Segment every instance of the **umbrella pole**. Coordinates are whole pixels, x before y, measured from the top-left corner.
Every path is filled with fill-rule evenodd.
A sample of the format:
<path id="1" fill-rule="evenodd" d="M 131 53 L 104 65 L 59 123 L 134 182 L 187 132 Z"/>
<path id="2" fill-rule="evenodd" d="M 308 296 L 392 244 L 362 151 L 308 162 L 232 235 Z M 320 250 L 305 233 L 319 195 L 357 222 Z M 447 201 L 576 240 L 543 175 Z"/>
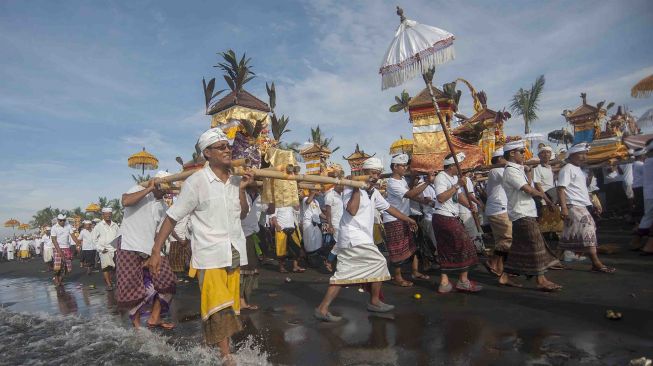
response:
<path id="1" fill-rule="evenodd" d="M 463 182 L 462 170 L 459 162 L 457 158 L 456 153 L 452 144 L 450 135 L 447 127 L 442 117 L 437 104 L 436 98 L 435 98 L 431 83 L 425 78 L 425 82 L 427 86 L 435 111 L 444 133 L 446 141 L 450 151 L 453 156 L 454 162 L 457 168 L 458 172 L 458 176 L 466 196 L 464 197 L 469 198 L 469 193 L 467 189 L 467 184 Z M 479 233 L 482 233 L 480 222 L 476 212 L 472 212 L 472 215 Z"/>

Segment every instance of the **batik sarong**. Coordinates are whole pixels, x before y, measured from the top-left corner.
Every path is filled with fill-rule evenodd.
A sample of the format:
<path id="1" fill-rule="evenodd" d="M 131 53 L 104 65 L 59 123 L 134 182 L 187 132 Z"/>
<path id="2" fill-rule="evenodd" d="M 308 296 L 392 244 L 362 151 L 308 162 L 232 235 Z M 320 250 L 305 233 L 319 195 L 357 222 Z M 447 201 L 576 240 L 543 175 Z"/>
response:
<path id="1" fill-rule="evenodd" d="M 198 269 L 191 268 L 188 274 L 192 277 L 198 276 L 201 297 L 200 306 L 200 313 L 202 321 L 202 327 L 207 345 L 214 345 L 238 332 L 242 329 L 242 325 L 236 315 L 240 313 L 240 268 L 230 269 L 223 268 L 207 269 Z"/>
<path id="2" fill-rule="evenodd" d="M 400 264 L 404 261 L 412 257 L 416 250 L 416 246 L 413 239 L 413 234 L 410 229 L 410 226 L 406 222 L 399 220 L 388 222 L 383 224 L 386 235 L 386 245 L 389 255 L 388 259 L 393 264 Z"/>
<path id="3" fill-rule="evenodd" d="M 512 244 L 508 255 L 504 265 L 504 270 L 509 273 L 524 275 L 541 275 L 545 273 L 548 268 L 559 263 L 557 259 L 549 250 L 539 229 L 536 218 L 532 217 L 525 217 L 512 222 Z"/>
<path id="4" fill-rule="evenodd" d="M 458 217 L 452 217 L 435 214 L 432 217 L 432 223 L 434 232 L 438 247 L 437 257 L 442 272 L 464 272 L 475 266 L 478 262 L 478 258 L 475 247 L 464 226 Z"/>
<path id="5" fill-rule="evenodd" d="M 169 307 L 172 297 L 176 290 L 176 284 L 177 278 L 171 269 L 167 258 L 162 256 L 158 275 L 152 276 L 147 268 L 142 267 L 148 257 L 139 252 L 123 250 L 119 249 L 116 254 L 116 277 L 117 281 L 116 300 L 119 306 L 125 308 L 130 308 L 130 316 L 135 315 L 138 311 L 142 314 L 147 313 L 148 309 L 156 298 L 160 300 L 162 307 L 162 312 Z"/>
<path id="6" fill-rule="evenodd" d="M 96 256 L 96 250 L 82 250 L 81 256 L 81 260 L 82 264 L 86 267 L 92 268 L 95 266 Z"/>
<path id="7" fill-rule="evenodd" d="M 561 235 L 563 228 L 563 222 L 560 213 L 560 209 L 555 205 L 552 210 L 546 205 L 542 207 L 541 216 L 538 221 L 540 228 L 541 233 L 556 233 L 557 235 Z"/>
<path id="8" fill-rule="evenodd" d="M 246 238 L 247 265 L 240 267 L 240 295 L 248 304 L 251 298 L 251 294 L 254 289 L 258 288 L 258 259 L 256 251 L 256 246 L 257 234 L 252 234 Z"/>
<path id="9" fill-rule="evenodd" d="M 593 218 L 585 206 L 567 205 L 569 216 L 565 221 L 562 237 L 559 244 L 559 248 L 578 252 L 587 250 L 588 248 L 597 246 L 596 226 Z"/>
<path id="10" fill-rule="evenodd" d="M 330 279 L 330 284 L 344 285 L 346 284 L 365 283 L 386 281 L 391 278 L 387 267 L 387 263 L 385 257 L 380 252 L 377 246 L 372 243 L 365 243 L 347 247 L 348 248 L 338 247 L 338 262 L 336 271 Z"/>
<path id="11" fill-rule="evenodd" d="M 187 266 L 190 249 L 189 251 L 190 245 L 188 241 L 171 241 L 170 245 L 170 249 L 169 260 L 172 271 L 176 273 L 183 272 L 187 270 L 186 266 Z"/>
<path id="12" fill-rule="evenodd" d="M 53 269 L 55 274 L 68 273 L 72 272 L 73 267 L 72 263 L 72 259 L 73 255 L 70 248 L 61 248 L 61 256 L 58 250 L 54 250 L 53 263 Z"/>
<path id="13" fill-rule="evenodd" d="M 491 228 L 495 244 L 494 249 L 495 252 L 501 254 L 507 254 L 510 250 L 512 243 L 512 223 L 509 219 L 508 214 L 504 212 L 496 215 L 487 216 L 487 220 L 489 221 Z"/>

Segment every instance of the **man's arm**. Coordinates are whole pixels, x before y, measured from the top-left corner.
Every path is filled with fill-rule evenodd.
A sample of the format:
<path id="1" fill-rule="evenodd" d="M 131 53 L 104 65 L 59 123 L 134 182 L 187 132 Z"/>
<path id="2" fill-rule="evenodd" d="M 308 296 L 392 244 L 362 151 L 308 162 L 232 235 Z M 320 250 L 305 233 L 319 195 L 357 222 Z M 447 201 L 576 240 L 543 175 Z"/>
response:
<path id="1" fill-rule="evenodd" d="M 360 204 L 360 189 L 358 188 L 354 188 L 350 199 L 347 204 L 346 209 L 349 214 L 353 216 L 357 214 Z"/>
<path id="2" fill-rule="evenodd" d="M 158 276 L 161 260 L 161 250 L 166 240 L 176 225 L 176 221 L 166 215 L 161 227 L 155 237 L 154 244 L 152 251 L 151 256 L 148 261 L 148 265 L 151 275 Z"/>
<path id="3" fill-rule="evenodd" d="M 123 193 L 121 200 L 123 207 L 127 207 L 132 206 L 141 201 L 144 197 L 155 189 L 155 180 L 151 179 L 149 182 L 148 187 L 144 189 L 137 192 L 131 193 Z"/>
<path id="4" fill-rule="evenodd" d="M 385 210 L 387 213 L 396 218 L 409 224 L 411 228 L 413 231 L 417 229 L 417 225 L 415 221 L 411 218 L 407 216 L 402 213 L 397 209 L 391 206 Z"/>
<path id="5" fill-rule="evenodd" d="M 455 183 L 452 187 L 441 193 L 436 196 L 436 199 L 442 204 L 449 200 L 450 199 L 456 194 L 460 187 L 459 183 Z"/>

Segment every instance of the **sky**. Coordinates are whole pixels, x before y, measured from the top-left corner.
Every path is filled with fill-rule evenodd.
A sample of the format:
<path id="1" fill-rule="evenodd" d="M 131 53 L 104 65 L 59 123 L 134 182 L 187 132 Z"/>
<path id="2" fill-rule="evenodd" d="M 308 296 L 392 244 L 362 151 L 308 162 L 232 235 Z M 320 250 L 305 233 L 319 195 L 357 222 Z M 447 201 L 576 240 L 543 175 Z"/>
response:
<path id="1" fill-rule="evenodd" d="M 217 77 L 217 90 L 227 87 L 216 67 L 219 52 L 232 49 L 238 54 L 246 53 L 257 76 L 245 89 L 267 102 L 265 83 L 274 81 L 277 87 L 277 113 L 291 117 L 285 142 L 305 142 L 310 136 L 310 128 L 319 125 L 340 149 L 331 160 L 341 163 L 358 142 L 365 151 L 387 159 L 389 145 L 401 135 L 410 138 L 411 130 L 407 114 L 387 112 L 394 99 L 404 88 L 413 96 L 422 89 L 421 79 L 382 92 L 378 68 L 400 20 L 395 13 L 396 2 L 384 1 L 32 1 L 8 0 L 0 2 L 0 192 L 0 222 L 13 217 L 26 223 L 37 210 L 49 206 L 68 209 L 97 201 L 98 196 L 118 197 L 133 185 L 131 174 L 141 173 L 127 167 L 127 157 L 144 147 L 160 159 L 159 168 L 178 171 L 177 155 L 189 160 L 198 135 L 210 126 L 210 118 L 205 115 L 201 79 Z M 566 126 L 561 111 L 580 105 L 580 93 L 585 91 L 591 104 L 604 100 L 626 106 L 637 116 L 653 106 L 653 99 L 631 99 L 631 85 L 653 73 L 653 1 L 460 1 L 406 0 L 401 3 L 407 18 L 452 32 L 455 36 L 456 59 L 437 69 L 434 84 L 440 85 L 462 76 L 488 95 L 488 107 L 497 110 L 509 106 L 511 96 L 521 87 L 528 88 L 541 73 L 547 78 L 537 119 L 531 129 L 543 133 Z M 508 136 L 523 133 L 523 121 L 516 115 L 505 124 Z M 472 102 L 468 90 L 462 89 L 460 113 L 472 115 Z M 0 237 L 12 232 L 1 228 Z"/>

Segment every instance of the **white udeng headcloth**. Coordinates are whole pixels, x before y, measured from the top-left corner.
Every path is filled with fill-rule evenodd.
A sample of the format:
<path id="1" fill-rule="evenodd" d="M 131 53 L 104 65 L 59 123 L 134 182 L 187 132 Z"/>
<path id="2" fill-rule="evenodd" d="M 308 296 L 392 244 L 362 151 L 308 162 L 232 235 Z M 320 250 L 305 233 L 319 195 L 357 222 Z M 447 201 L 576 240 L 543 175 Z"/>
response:
<path id="1" fill-rule="evenodd" d="M 516 140 L 518 141 L 513 141 L 506 143 L 503 147 L 504 151 L 510 151 L 518 149 L 522 149 L 525 148 L 525 145 L 523 140 Z"/>
<path id="2" fill-rule="evenodd" d="M 409 156 L 407 154 L 403 153 L 402 154 L 398 154 L 393 156 L 391 160 L 391 163 L 394 164 L 407 164 L 409 160 Z"/>
<path id="3" fill-rule="evenodd" d="M 456 158 L 457 157 L 459 163 L 462 163 L 465 159 L 466 155 L 462 152 L 460 152 L 456 154 Z M 446 166 L 451 165 L 455 163 L 453 156 L 452 156 L 447 159 L 444 160 L 443 165 Z"/>
<path id="4" fill-rule="evenodd" d="M 201 153 L 202 151 L 216 142 L 221 141 L 229 141 L 227 136 L 220 127 L 216 127 L 208 130 L 201 134 L 197 142 L 196 146 L 197 150 Z"/>
<path id="5" fill-rule="evenodd" d="M 571 147 L 568 151 L 568 155 L 571 155 L 577 153 L 583 152 L 587 152 L 591 149 L 590 148 L 589 144 L 585 143 L 580 143 Z"/>
<path id="6" fill-rule="evenodd" d="M 104 213 L 112 213 L 113 211 L 111 207 L 105 207 L 103 208 L 102 208 L 101 212 Z"/>
<path id="7" fill-rule="evenodd" d="M 366 160 L 363 164 L 362 169 L 367 169 L 378 170 L 382 171 L 383 169 L 383 165 L 380 159 L 372 157 Z"/>
<path id="8" fill-rule="evenodd" d="M 495 157 L 502 157 L 504 155 L 504 151 L 503 148 L 498 148 L 500 149 L 495 150 L 492 155 L 493 159 Z"/>

